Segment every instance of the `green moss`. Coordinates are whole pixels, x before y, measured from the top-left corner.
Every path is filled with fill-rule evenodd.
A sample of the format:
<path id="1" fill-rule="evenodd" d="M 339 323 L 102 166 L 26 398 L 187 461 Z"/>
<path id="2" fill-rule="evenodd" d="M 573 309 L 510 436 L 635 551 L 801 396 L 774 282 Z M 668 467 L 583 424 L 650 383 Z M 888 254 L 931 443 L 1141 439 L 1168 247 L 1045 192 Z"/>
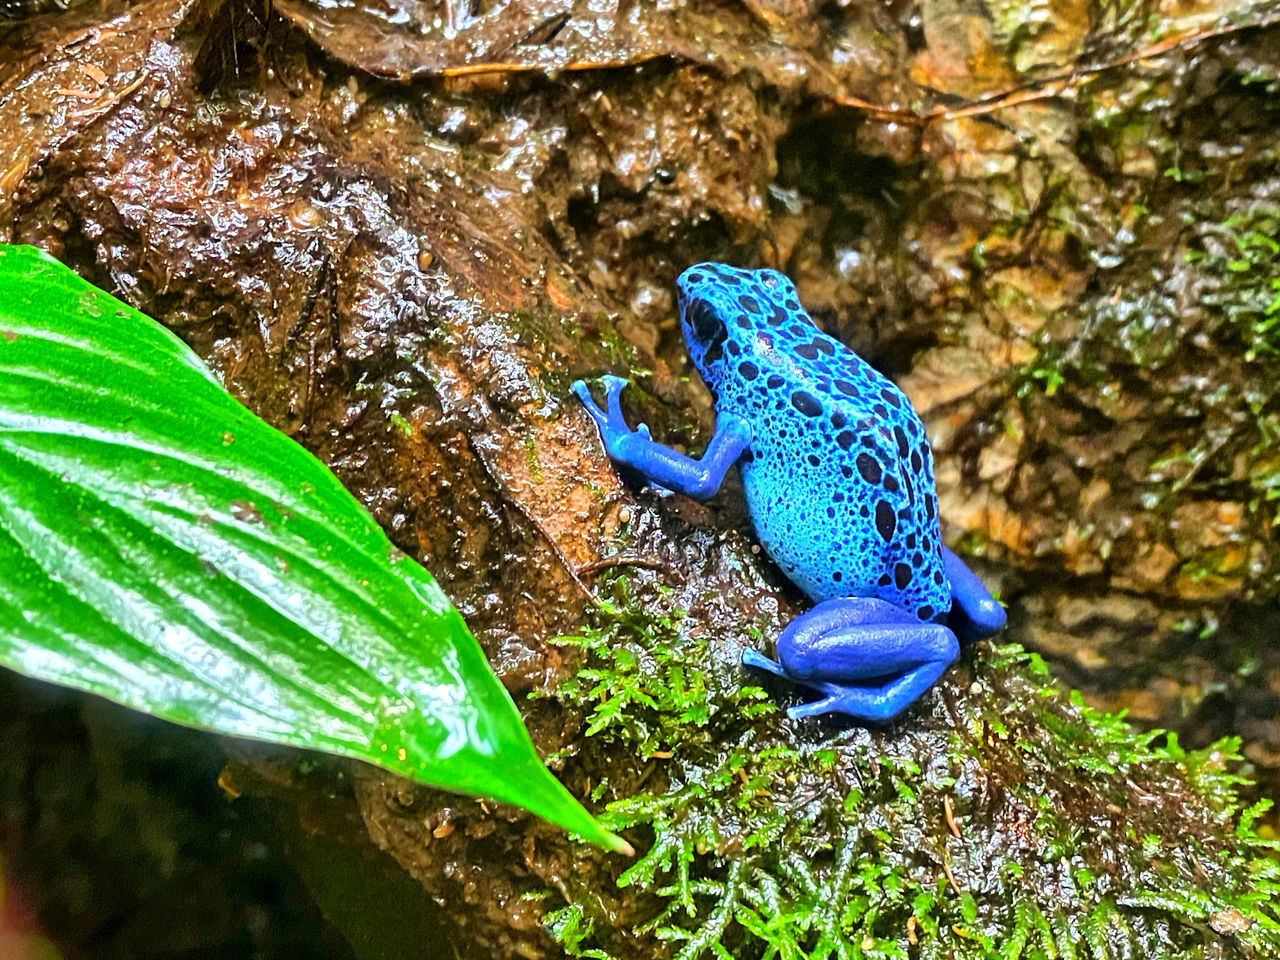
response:
<path id="1" fill-rule="evenodd" d="M 405 437 L 413 437 L 413 427 L 411 423 L 399 413 L 393 411 L 388 414 L 388 420 L 390 424 L 401 432 Z"/>
<path id="2" fill-rule="evenodd" d="M 1172 735 L 1141 733 L 1057 690 L 1042 660 L 1013 645 L 979 648 L 968 676 L 953 674 L 936 695 L 946 707 L 912 714 L 893 728 L 877 732 L 810 721 L 790 725 L 760 687 L 743 686 L 707 625 L 644 609 L 621 589 L 595 629 L 564 641 L 585 654 L 584 667 L 558 696 L 589 711 L 584 749 L 632 756 L 661 767 L 633 797 L 601 790 L 607 825 L 626 834 L 643 853 L 615 881 L 635 893 L 636 915 L 619 914 L 587 891 L 545 917 L 548 928 L 570 956 L 598 958 L 937 958 L 1270 957 L 1280 952 L 1280 865 L 1252 825 L 1267 805 L 1239 810 L 1234 740 L 1187 752 Z"/>
<path id="3" fill-rule="evenodd" d="M 622 602 L 602 604 L 604 627 L 581 635 L 557 638 L 558 645 L 583 649 L 588 665 L 561 686 L 558 696 L 576 703 L 596 704 L 587 719 L 586 734 L 624 745 L 642 760 L 679 749 L 688 750 L 693 743 L 706 747 L 714 716 L 716 730 L 737 719 L 748 720 L 772 709 L 762 688 L 749 686 L 711 691 L 706 671 L 707 641 L 696 639 L 686 645 L 681 643 L 677 626 L 678 616 L 645 615 L 628 596 L 625 579 L 614 581 Z"/>
<path id="4" fill-rule="evenodd" d="M 1244 346 L 1245 361 L 1251 362 L 1264 355 L 1280 356 L 1280 243 L 1274 238 L 1280 235 L 1280 206 L 1257 203 L 1215 225 L 1208 225 L 1198 231 L 1184 257 L 1189 262 L 1198 262 L 1199 269 L 1215 279 L 1217 283 L 1201 297 L 1204 307 L 1220 312 Z"/>
<path id="5" fill-rule="evenodd" d="M 526 466 L 532 479 L 536 483 L 542 483 L 543 479 L 541 461 L 532 435 L 525 437 L 524 442 Z"/>
<path id="6" fill-rule="evenodd" d="M 1273 175 L 1280 169 L 1270 147 L 1246 173 L 1219 170 L 1190 152 L 1155 185 L 1146 199 L 1157 213 L 1139 218 L 1125 245 L 1115 245 L 1125 262 L 1098 275 L 1094 290 L 1043 329 L 1037 355 L 1012 375 L 1009 389 L 1017 399 L 1037 467 L 1024 476 L 1027 502 L 1048 500 L 1047 485 L 1060 510 L 1068 511 L 1076 496 L 1068 472 L 1081 481 L 1105 480 L 1111 492 L 1106 510 L 1112 515 L 1154 515 L 1163 545 L 1177 556 L 1177 583 L 1198 584 L 1201 597 L 1243 589 L 1251 599 L 1268 599 L 1280 591 L 1280 555 L 1269 548 L 1280 513 L 1280 396 L 1276 389 L 1280 352 L 1280 212 Z M 1208 501 L 1240 504 L 1240 518 L 1217 544 L 1209 535 L 1198 537 L 1177 511 Z M 1131 565 L 1147 545 L 1119 534 L 1116 570 L 1133 579 Z M 1099 532 L 1084 549 L 1104 558 L 1114 543 Z M 1106 462 L 1093 452 L 1120 448 L 1125 454 Z M 1226 188 L 1234 180 L 1260 183 L 1255 189 Z"/>
<path id="7" fill-rule="evenodd" d="M 1053 397 L 1066 379 L 1061 356 L 1054 355 L 1062 352 L 1053 345 L 1020 370 L 1017 376 L 1014 391 L 1019 398 L 1023 398 L 1035 391 L 1041 392 L 1047 397 Z"/>

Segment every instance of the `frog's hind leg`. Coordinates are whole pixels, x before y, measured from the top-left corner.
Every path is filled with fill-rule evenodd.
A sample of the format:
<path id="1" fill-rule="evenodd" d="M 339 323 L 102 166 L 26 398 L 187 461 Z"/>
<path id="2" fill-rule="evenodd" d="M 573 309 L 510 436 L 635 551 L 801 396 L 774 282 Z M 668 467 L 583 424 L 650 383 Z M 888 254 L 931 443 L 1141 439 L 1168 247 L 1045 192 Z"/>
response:
<path id="1" fill-rule="evenodd" d="M 778 639 L 778 664 L 752 651 L 743 654 L 743 663 L 781 675 L 825 694 L 821 699 L 791 708 L 787 713 L 794 718 L 840 712 L 868 722 L 885 722 L 907 707 L 934 683 L 958 655 L 959 647 L 955 636 L 945 625 L 923 622 L 910 613 L 884 601 L 864 598 L 825 600 L 787 626 Z"/>
<path id="2" fill-rule="evenodd" d="M 952 606 L 949 623 L 962 642 L 972 642 L 992 636 L 1003 628 L 1007 619 L 1005 609 L 989 593 L 978 578 L 959 557 L 947 548 L 943 546 L 942 553 L 944 569 L 951 586 Z"/>

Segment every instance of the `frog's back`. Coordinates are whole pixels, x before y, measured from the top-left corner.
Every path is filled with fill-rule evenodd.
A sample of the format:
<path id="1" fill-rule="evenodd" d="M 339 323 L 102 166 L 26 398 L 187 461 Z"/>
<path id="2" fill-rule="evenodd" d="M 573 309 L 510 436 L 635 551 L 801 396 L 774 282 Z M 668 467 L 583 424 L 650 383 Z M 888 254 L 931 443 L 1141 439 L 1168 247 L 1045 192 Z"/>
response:
<path id="1" fill-rule="evenodd" d="M 728 323 L 715 389 L 718 410 L 742 415 L 752 425 L 753 441 L 742 459 L 742 475 L 754 525 L 763 546 L 789 577 L 815 601 L 840 596 L 868 596 L 887 600 L 927 620 L 940 618 L 950 607 L 949 586 L 943 570 L 932 458 L 922 423 L 900 390 L 844 345 L 819 330 L 800 306 L 790 281 L 773 271 L 740 271 L 720 267 L 738 311 Z"/>

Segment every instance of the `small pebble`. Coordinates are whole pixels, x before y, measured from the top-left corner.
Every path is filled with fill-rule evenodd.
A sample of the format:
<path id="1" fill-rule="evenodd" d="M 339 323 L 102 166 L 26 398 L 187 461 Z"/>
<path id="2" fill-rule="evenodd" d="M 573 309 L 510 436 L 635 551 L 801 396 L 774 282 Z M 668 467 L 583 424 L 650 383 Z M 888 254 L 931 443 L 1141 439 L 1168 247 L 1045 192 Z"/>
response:
<path id="1" fill-rule="evenodd" d="M 982 693 L 983 688 L 980 682 L 974 680 L 969 689 L 969 694 L 976 697 Z"/>
<path id="2" fill-rule="evenodd" d="M 626 524 L 630 522 L 632 518 L 632 513 L 630 507 L 624 507 L 619 510 L 618 519 L 621 524 Z"/>
<path id="3" fill-rule="evenodd" d="M 288 213 L 289 222 L 294 226 L 303 230 L 314 229 L 324 224 L 324 218 L 320 211 L 310 204 L 307 200 L 300 198 L 290 206 Z"/>

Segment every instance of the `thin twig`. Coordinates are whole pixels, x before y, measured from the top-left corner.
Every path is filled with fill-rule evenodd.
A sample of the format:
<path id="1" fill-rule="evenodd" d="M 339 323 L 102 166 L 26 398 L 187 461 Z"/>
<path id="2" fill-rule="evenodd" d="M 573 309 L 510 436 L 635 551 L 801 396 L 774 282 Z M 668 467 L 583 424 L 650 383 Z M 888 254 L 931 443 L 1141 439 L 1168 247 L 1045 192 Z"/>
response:
<path id="1" fill-rule="evenodd" d="M 507 486 L 504 473 L 489 456 L 484 443 L 478 442 L 477 437 L 468 430 L 464 434 L 479 463 L 494 486 L 501 499 L 514 509 L 530 524 L 547 546 L 566 573 L 588 602 L 598 609 L 602 606 L 596 596 L 580 577 L 577 568 L 570 561 L 559 544 L 529 507 Z"/>
<path id="2" fill-rule="evenodd" d="M 958 839 L 962 839 L 961 833 L 955 818 L 950 796 L 949 794 L 943 794 L 943 804 L 945 820 L 952 834 Z"/>
<path id="3" fill-rule="evenodd" d="M 1280 23 L 1280 13 L 1255 21 L 1208 28 L 1170 37 L 1123 57 L 1101 64 L 1078 68 L 1003 91 L 984 95 L 961 107 L 937 105 L 924 113 L 875 103 L 861 98 L 840 94 L 830 97 L 834 102 L 864 111 L 873 119 L 922 126 L 961 118 L 988 114 L 1033 102 L 1060 97 L 1110 71 L 1208 41 L 1248 30 L 1265 28 Z"/>
<path id="4" fill-rule="evenodd" d="M 67 115 L 68 119 L 81 119 L 85 117 L 104 114 L 138 89 L 148 77 L 148 73 L 145 68 L 139 72 L 139 76 L 131 83 L 119 91 L 111 95 L 104 101 L 79 111 L 69 111 Z"/>
<path id="5" fill-rule="evenodd" d="M 673 572 L 669 564 L 660 558 L 620 554 L 615 554 L 579 566 L 576 571 L 581 575 L 591 574 L 606 569 L 619 566 L 628 566 L 663 571 L 669 573 Z"/>

